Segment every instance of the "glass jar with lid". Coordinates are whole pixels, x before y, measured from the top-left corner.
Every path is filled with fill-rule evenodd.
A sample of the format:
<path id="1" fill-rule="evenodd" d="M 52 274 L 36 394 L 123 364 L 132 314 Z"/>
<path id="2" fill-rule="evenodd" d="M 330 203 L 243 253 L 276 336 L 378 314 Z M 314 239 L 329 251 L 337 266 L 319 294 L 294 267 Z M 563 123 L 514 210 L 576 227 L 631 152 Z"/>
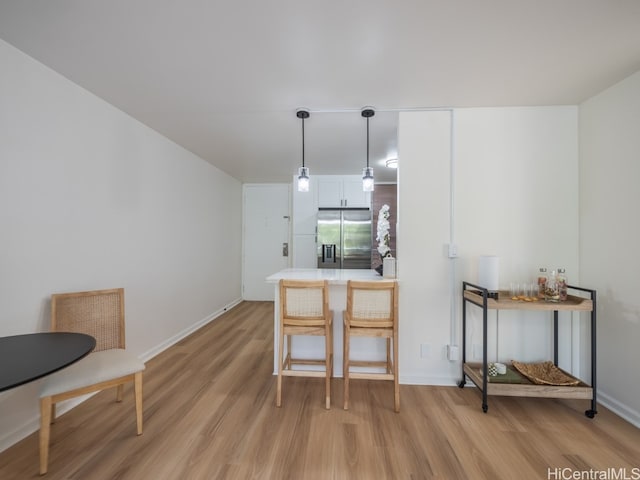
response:
<path id="1" fill-rule="evenodd" d="M 556 281 L 556 276 L 557 274 L 555 270 L 553 270 L 547 281 L 544 293 L 544 297 L 545 301 L 550 302 L 559 302 L 560 300 L 558 285 Z"/>
<path id="2" fill-rule="evenodd" d="M 545 290 L 548 280 L 547 269 L 542 266 L 539 270 L 537 277 L 537 289 L 538 287 L 537 296 L 539 299 L 543 299 L 545 294 Z"/>
<path id="3" fill-rule="evenodd" d="M 567 289 L 568 291 L 567 284 L 567 277 L 564 268 L 559 268 L 556 277 L 556 282 L 558 290 L 559 298 L 560 301 L 566 301 L 568 296 Z"/>

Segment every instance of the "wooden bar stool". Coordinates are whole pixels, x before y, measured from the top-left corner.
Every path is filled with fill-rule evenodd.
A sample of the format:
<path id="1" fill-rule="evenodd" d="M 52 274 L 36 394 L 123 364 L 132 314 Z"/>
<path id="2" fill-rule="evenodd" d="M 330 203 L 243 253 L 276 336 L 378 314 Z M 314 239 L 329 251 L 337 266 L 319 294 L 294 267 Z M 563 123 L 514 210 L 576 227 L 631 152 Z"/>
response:
<path id="1" fill-rule="evenodd" d="M 333 369 L 333 314 L 329 307 L 328 284 L 326 280 L 315 281 L 303 280 L 283 280 L 279 284 L 279 297 L 280 303 L 279 326 L 278 369 L 276 406 L 281 407 L 282 387 L 282 376 L 288 376 L 325 377 L 325 408 L 330 409 L 330 381 Z M 321 359 L 296 359 L 292 357 L 292 338 L 296 335 L 325 336 L 325 356 Z M 293 365 L 323 365 L 325 370 L 293 369 Z M 287 348 L 284 352 L 284 342 L 285 336 L 287 341 Z"/>
<path id="2" fill-rule="evenodd" d="M 344 354 L 343 365 L 344 387 L 344 410 L 348 409 L 349 403 L 349 379 L 392 380 L 394 384 L 394 408 L 397 413 L 400 407 L 399 394 L 398 361 L 398 288 L 397 281 L 386 281 L 349 281 L 347 285 L 347 310 L 343 313 L 344 325 Z M 350 340 L 351 336 L 386 338 L 386 360 L 368 361 L 350 359 Z M 384 368 L 385 372 L 350 372 L 350 366 L 359 367 L 371 367 Z"/>

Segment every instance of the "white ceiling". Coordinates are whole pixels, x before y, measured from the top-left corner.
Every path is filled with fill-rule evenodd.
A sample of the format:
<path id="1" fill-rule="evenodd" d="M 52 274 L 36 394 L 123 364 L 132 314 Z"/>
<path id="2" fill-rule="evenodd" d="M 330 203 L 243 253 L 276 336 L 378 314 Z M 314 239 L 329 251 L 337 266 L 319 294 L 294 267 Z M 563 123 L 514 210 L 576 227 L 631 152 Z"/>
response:
<path id="1" fill-rule="evenodd" d="M 393 179 L 378 162 L 396 154 L 398 110 L 445 107 L 577 104 L 640 69 L 640 0 L 247 0 L 48 0 L 0 0 L 0 37 L 11 44 L 243 182 L 288 181 L 301 162 L 301 124 L 294 111 L 299 107 L 311 108 L 311 116 L 306 122 L 306 162 L 313 174 L 360 173 L 366 159 L 366 122 L 360 115 L 361 107 L 374 106 L 377 113 L 371 120 L 371 161 L 378 182 Z"/>

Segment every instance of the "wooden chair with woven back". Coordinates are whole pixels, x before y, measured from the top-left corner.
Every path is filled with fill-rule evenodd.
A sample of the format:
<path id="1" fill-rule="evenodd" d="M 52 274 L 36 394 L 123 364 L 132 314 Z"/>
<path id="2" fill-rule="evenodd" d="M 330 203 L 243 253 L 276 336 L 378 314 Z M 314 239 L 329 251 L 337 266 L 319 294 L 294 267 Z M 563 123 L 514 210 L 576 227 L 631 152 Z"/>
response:
<path id="1" fill-rule="evenodd" d="M 350 379 L 388 380 L 393 381 L 394 389 L 394 410 L 399 413 L 400 405 L 398 369 L 398 286 L 397 281 L 383 281 L 348 281 L 347 288 L 347 309 L 343 313 L 343 353 L 344 405 L 345 410 L 349 408 L 349 387 Z M 350 345 L 351 337 L 373 337 L 386 339 L 386 358 L 382 360 L 351 360 L 350 355 Z M 367 367 L 356 372 L 351 371 L 351 367 Z"/>
<path id="2" fill-rule="evenodd" d="M 276 406 L 281 407 L 282 391 L 282 376 L 288 376 L 325 377 L 325 408 L 330 409 L 330 384 L 333 368 L 333 313 L 329 308 L 329 294 L 327 281 L 296 280 L 280 280 L 279 289 L 279 333 L 277 391 Z M 325 354 L 323 359 L 297 359 L 292 356 L 292 337 L 299 335 L 325 336 Z M 317 370 L 294 368 L 294 366 L 309 366 L 316 365 L 325 366 L 324 371 Z"/>
<path id="3" fill-rule="evenodd" d="M 40 474 L 47 473 L 50 433 L 50 425 L 55 419 L 55 404 L 64 400 L 110 388 L 116 387 L 116 402 L 122 401 L 124 383 L 133 382 L 135 399 L 137 434 L 142 434 L 142 373 L 145 368 L 145 364 L 125 348 L 124 288 L 71 293 L 55 294 L 51 295 L 51 330 L 56 331 L 86 333 L 96 338 L 96 347 L 89 355 L 72 365 L 45 378 L 42 384 L 40 395 L 41 422 L 40 427 Z"/>

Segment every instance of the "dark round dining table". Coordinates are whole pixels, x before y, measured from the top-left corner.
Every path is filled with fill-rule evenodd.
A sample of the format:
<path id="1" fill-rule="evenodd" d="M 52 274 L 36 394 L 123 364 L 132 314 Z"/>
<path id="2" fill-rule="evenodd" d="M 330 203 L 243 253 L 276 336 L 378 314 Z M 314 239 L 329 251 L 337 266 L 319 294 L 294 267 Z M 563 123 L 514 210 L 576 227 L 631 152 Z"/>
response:
<path id="1" fill-rule="evenodd" d="M 3 337 L 0 337 L 0 392 L 19 386 L 50 374 L 72 364 L 87 355 L 95 348 L 96 342 L 92 336 L 80 333 L 58 332 L 44 332 Z"/>

